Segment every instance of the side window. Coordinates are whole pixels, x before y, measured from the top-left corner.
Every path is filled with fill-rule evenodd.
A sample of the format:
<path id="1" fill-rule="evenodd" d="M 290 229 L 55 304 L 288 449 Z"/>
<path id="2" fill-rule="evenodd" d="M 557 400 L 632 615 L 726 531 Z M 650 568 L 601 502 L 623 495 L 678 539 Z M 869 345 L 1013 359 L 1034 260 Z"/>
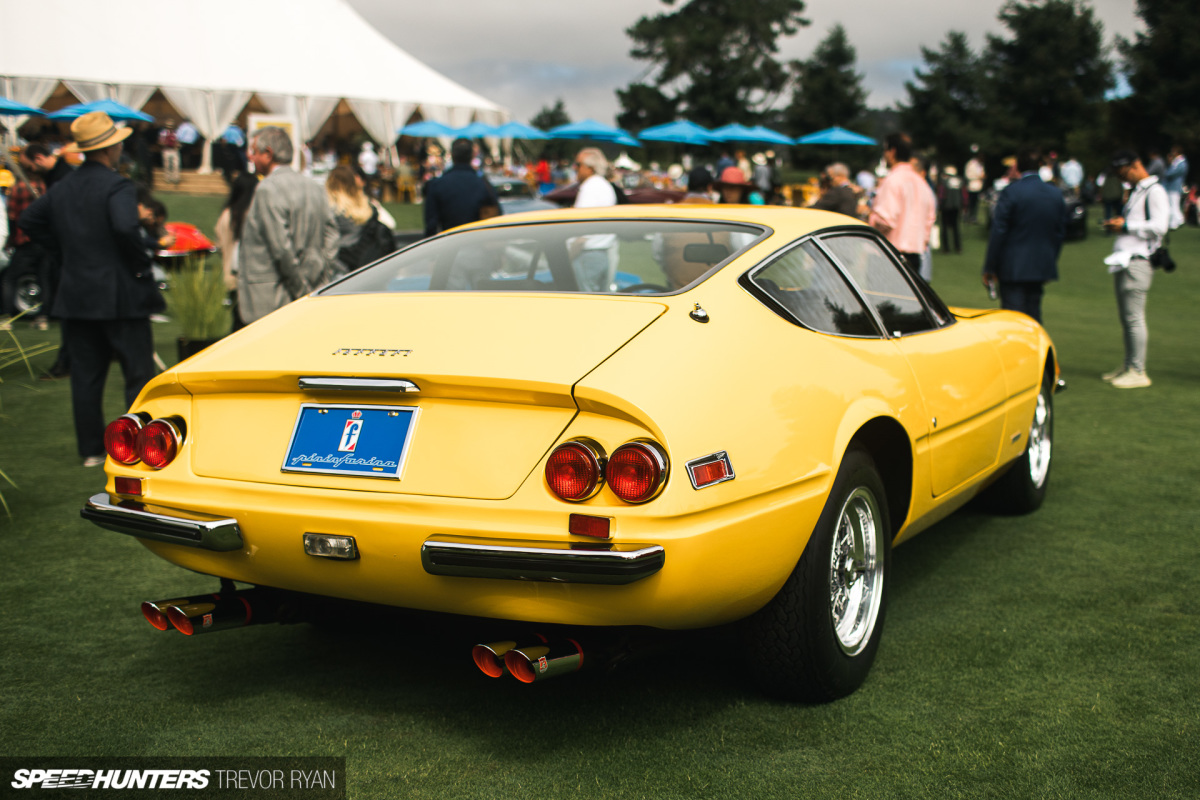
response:
<path id="1" fill-rule="evenodd" d="M 792 250 L 751 276 L 750 281 L 804 325 L 816 331 L 845 335 L 878 337 L 879 333 L 866 309 L 830 261 L 812 242 L 807 242 Z"/>
<path id="2" fill-rule="evenodd" d="M 889 333 L 896 335 L 913 334 L 938 327 L 928 314 L 925 306 L 901 270 L 879 243 L 864 236 L 832 236 L 821 240 L 876 311 Z"/>

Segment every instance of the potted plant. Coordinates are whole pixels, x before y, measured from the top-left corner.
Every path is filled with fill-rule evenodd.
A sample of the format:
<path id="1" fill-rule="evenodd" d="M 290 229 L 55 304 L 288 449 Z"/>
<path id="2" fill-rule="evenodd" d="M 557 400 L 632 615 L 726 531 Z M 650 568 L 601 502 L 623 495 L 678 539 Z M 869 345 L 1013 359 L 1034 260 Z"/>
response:
<path id="1" fill-rule="evenodd" d="M 166 293 L 169 314 L 181 324 L 181 335 L 178 340 L 178 356 L 180 361 L 198 352 L 230 332 L 230 319 L 222 270 L 219 264 L 210 264 L 207 253 L 194 253 L 183 257 L 181 266 L 172 274 L 169 288 Z"/>

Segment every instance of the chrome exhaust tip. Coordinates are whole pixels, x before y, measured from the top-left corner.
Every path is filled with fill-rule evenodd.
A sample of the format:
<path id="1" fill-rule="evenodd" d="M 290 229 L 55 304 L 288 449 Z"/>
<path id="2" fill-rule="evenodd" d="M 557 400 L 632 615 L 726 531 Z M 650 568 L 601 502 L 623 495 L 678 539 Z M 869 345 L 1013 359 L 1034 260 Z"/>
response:
<path id="1" fill-rule="evenodd" d="M 231 589 L 227 591 L 161 601 L 146 601 L 141 604 L 141 613 L 154 628 L 164 631 L 174 629 L 188 636 L 275 620 L 278 605 L 263 601 L 268 597 L 264 591 L 256 588 L 238 591 Z"/>
<path id="2" fill-rule="evenodd" d="M 174 629 L 167 614 L 172 607 L 184 605 L 190 605 L 212 601 L 218 595 L 208 594 L 198 596 L 156 601 L 146 601 L 141 604 L 141 612 L 147 621 L 156 629 L 162 631 L 169 631 Z"/>
<path id="3" fill-rule="evenodd" d="M 502 677 L 507 671 L 504 661 L 505 654 L 516 648 L 516 641 L 501 641 L 475 645 L 472 649 L 472 657 L 475 664 L 485 675 L 494 678 Z"/>
<path id="4" fill-rule="evenodd" d="M 507 669 L 521 683 L 531 683 L 578 671 L 583 667 L 584 655 L 582 647 L 575 640 L 565 640 L 511 649 L 504 654 L 504 662 Z"/>
<path id="5" fill-rule="evenodd" d="M 215 595 L 201 602 L 168 607 L 167 614 L 169 620 L 176 630 L 188 636 L 249 625 L 253 617 L 251 604 L 242 592 L 231 597 Z"/>

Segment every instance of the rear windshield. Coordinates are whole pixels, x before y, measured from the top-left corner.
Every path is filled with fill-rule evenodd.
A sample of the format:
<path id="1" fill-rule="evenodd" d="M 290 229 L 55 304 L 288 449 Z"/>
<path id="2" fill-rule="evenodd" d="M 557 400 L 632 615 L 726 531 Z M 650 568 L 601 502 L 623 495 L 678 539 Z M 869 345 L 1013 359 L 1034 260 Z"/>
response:
<path id="1" fill-rule="evenodd" d="M 703 280 L 728 260 L 768 233 L 763 227 L 740 224 L 660 220 L 595 220 L 591 221 L 515 225 L 463 231 L 425 241 L 352 274 L 320 291 L 324 295 L 419 291 L 537 291 L 615 294 L 628 293 L 668 293 L 682 290 Z"/>

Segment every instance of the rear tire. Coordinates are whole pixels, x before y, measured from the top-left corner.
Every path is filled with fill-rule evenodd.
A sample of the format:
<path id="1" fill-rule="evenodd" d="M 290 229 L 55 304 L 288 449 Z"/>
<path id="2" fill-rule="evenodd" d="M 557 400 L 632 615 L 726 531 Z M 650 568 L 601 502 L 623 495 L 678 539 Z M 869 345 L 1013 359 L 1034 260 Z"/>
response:
<path id="1" fill-rule="evenodd" d="M 865 451 L 855 448 L 846 453 L 817 525 L 797 565 L 779 593 L 766 606 L 743 623 L 744 644 L 753 676 L 764 693 L 780 699 L 819 703 L 831 701 L 854 692 L 864 681 L 876 655 L 883 627 L 891 556 L 891 530 L 885 491 L 874 462 Z"/>
<path id="2" fill-rule="evenodd" d="M 1053 432 L 1053 375 L 1047 371 L 1041 387 L 1028 433 L 1025 451 L 998 480 L 985 490 L 980 499 L 986 509 L 994 513 L 1012 515 L 1028 514 L 1038 509 L 1043 503 L 1046 495 L 1052 456 Z"/>

